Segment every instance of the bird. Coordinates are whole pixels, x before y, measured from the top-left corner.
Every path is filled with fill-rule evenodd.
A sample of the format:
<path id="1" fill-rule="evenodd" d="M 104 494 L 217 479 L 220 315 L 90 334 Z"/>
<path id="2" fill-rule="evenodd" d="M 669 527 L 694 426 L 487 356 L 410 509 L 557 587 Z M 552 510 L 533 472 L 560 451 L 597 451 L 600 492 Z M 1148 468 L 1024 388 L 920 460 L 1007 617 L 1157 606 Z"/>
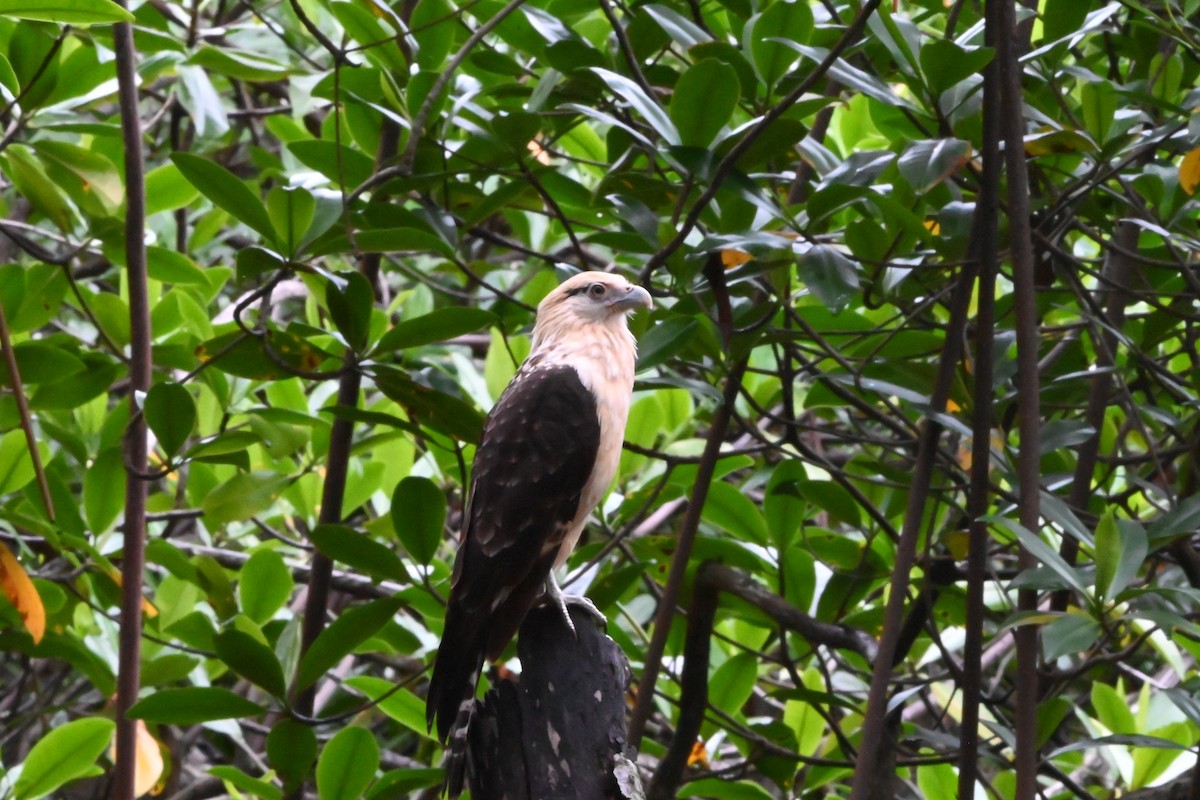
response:
<path id="1" fill-rule="evenodd" d="M 557 604 L 572 632 L 574 628 L 552 570 L 566 561 L 584 529 L 587 518 L 610 486 L 619 462 L 632 393 L 637 345 L 627 323 L 631 313 L 654 305 L 647 290 L 614 273 L 586 270 L 563 281 L 538 304 L 529 353 L 487 417 L 473 462 L 471 482 L 450 587 L 442 639 L 435 659 L 427 696 L 425 720 L 441 741 L 465 739 L 483 661 L 495 661 L 514 637 L 528 611 L 544 597 Z"/>

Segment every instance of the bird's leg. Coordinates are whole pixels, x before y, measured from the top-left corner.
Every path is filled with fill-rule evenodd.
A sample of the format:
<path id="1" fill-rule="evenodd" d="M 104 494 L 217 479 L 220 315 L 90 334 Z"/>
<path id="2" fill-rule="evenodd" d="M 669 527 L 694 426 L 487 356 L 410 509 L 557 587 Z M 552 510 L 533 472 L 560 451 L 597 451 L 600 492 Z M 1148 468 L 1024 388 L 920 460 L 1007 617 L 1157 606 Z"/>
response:
<path id="1" fill-rule="evenodd" d="M 607 626 L 607 619 L 588 598 L 580 595 L 567 595 L 563 593 L 551 571 L 547 577 L 545 585 L 545 593 L 549 596 L 560 611 L 564 621 L 573 634 L 577 638 L 575 626 L 569 615 L 568 604 L 579 606 L 589 613 L 603 624 Z"/>

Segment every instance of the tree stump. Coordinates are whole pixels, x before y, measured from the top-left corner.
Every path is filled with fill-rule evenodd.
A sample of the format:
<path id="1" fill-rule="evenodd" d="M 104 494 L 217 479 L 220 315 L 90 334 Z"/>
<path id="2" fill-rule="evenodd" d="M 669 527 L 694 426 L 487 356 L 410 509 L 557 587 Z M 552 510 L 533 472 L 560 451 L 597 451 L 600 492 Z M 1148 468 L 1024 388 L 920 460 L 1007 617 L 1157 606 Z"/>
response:
<path id="1" fill-rule="evenodd" d="M 573 605 L 568 609 L 578 636 L 567 628 L 557 607 L 543 605 L 531 610 L 518 633 L 518 654 L 523 670 L 518 678 L 498 681 L 477 704 L 468 737 L 467 770 L 473 800 L 637 800 L 644 796 L 626 737 L 626 695 L 631 675 L 625 654 L 601 629 L 600 622 L 585 609 Z"/>

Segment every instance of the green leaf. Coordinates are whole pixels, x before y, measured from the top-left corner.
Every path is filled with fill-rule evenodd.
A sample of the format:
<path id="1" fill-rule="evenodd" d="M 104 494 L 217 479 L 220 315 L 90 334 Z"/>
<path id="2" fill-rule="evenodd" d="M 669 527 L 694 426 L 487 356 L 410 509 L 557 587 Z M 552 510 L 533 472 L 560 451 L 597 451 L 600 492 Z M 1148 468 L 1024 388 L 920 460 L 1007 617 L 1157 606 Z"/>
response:
<path id="1" fill-rule="evenodd" d="M 282 790 L 270 782 L 252 777 L 237 767 L 224 765 L 210 767 L 209 773 L 225 782 L 229 786 L 262 800 L 282 800 Z"/>
<path id="2" fill-rule="evenodd" d="M 23 145 L 13 143 L 5 150 L 2 163 L 7 165 L 6 175 L 20 194 L 24 196 L 36 210 L 44 214 L 62 231 L 69 231 L 73 228 L 75 216 L 65 195 L 55 182 L 51 181 L 40 161 L 35 157 L 31 149 Z"/>
<path id="3" fill-rule="evenodd" d="M 374 376 L 377 386 L 389 398 L 406 408 L 415 421 L 434 430 L 464 441 L 474 443 L 478 441 L 482 430 L 483 416 L 472 406 L 460 399 L 418 383 L 399 370 L 381 367 L 376 369 Z"/>
<path id="4" fill-rule="evenodd" d="M 418 44 L 417 62 L 421 69 L 438 71 L 452 49 L 456 29 L 458 24 L 454 7 L 446 0 L 419 0 L 413 9 L 409 25 Z"/>
<path id="5" fill-rule="evenodd" d="M 290 788 L 298 785 L 308 774 L 317 757 L 317 739 L 312 727 L 290 718 L 286 718 L 273 725 L 267 737 L 266 750 L 269 763 L 284 779 L 285 786 Z"/>
<path id="6" fill-rule="evenodd" d="M 317 763 L 316 780 L 319 800 L 358 800 L 373 780 L 380 763 L 380 748 L 371 732 L 361 727 L 352 726 L 343 729 L 326 744 Z"/>
<path id="7" fill-rule="evenodd" d="M 327 628 L 318 636 L 300 662 L 292 689 L 294 693 L 302 691 L 310 686 L 336 665 L 338 661 L 372 636 L 390 620 L 404 603 L 404 598 L 392 597 L 353 607 L 346 610 Z"/>
<path id="8" fill-rule="evenodd" d="M 957 139 L 938 139 L 917 142 L 910 146 L 899 158 L 897 164 L 899 171 L 915 192 L 924 194 L 964 167 L 970 159 L 971 151 L 970 143 Z"/>
<path id="9" fill-rule="evenodd" d="M 224 663 L 237 673 L 277 698 L 282 698 L 286 692 L 286 684 L 281 664 L 273 651 L 255 637 L 243 631 L 230 628 L 213 637 L 217 655 Z"/>
<path id="10" fill-rule="evenodd" d="M 358 571 L 368 574 L 377 579 L 389 579 L 397 581 L 407 581 L 408 575 L 398 555 L 382 543 L 375 541 L 367 534 L 357 532 L 345 526 L 324 524 L 314 529 L 309 536 L 314 545 L 325 555 Z"/>
<path id="11" fill-rule="evenodd" d="M 0 0 L 0 15 L 24 19 L 76 25 L 104 24 L 133 21 L 134 16 L 111 0 Z"/>
<path id="12" fill-rule="evenodd" d="M 113 524 L 124 508 L 125 494 L 125 470 L 122 452 L 118 446 L 104 450 L 94 461 L 87 471 L 84 481 L 83 494 L 83 503 L 86 520 L 91 531 L 96 534 L 106 532 Z"/>
<path id="13" fill-rule="evenodd" d="M 260 549 L 251 555 L 240 569 L 237 590 L 242 613 L 260 625 L 271 619 L 280 608 L 289 600 L 294 589 L 294 580 L 281 555 L 273 550 Z"/>
<path id="14" fill-rule="evenodd" d="M 171 211 L 188 206 L 194 202 L 200 195 L 196 188 L 185 178 L 179 168 L 173 164 L 165 164 L 148 171 L 145 181 L 147 216 L 166 211 Z"/>
<path id="15" fill-rule="evenodd" d="M 266 205 L 273 229 L 281 233 L 280 243 L 289 257 L 294 258 L 298 255 L 299 244 L 314 218 L 315 200 L 309 191 L 300 186 L 274 187 L 267 195 Z"/>
<path id="16" fill-rule="evenodd" d="M 1088 649 L 1095 641 L 1100 632 L 1099 624 L 1090 617 L 1075 613 L 1066 613 L 1041 628 L 1040 632 L 1044 657 L 1048 661 L 1053 661 L 1061 656 L 1078 654 Z"/>
<path id="17" fill-rule="evenodd" d="M 363 693 L 367 698 L 376 703 L 379 710 L 417 734 L 424 738 L 432 738 L 426 724 L 424 702 L 411 691 L 383 678 L 364 675 L 350 678 L 345 681 L 347 686 Z"/>
<path id="18" fill-rule="evenodd" d="M 33 746 L 26 757 L 13 789 L 15 800 L 31 800 L 50 794 L 66 783 L 91 773 L 99 758 L 109 746 L 115 727 L 113 720 L 98 718 L 85 718 L 71 721 L 53 728 Z"/>
<path id="19" fill-rule="evenodd" d="M 66 176 L 74 179 L 78 194 L 71 195 L 80 202 L 93 197 L 99 199 L 103 211 L 112 214 L 123 203 L 125 196 L 124 184 L 121 176 L 112 160 L 91 150 L 64 142 L 45 140 L 35 143 L 34 149 L 52 173 Z M 58 167 L 66 172 L 55 172 L 54 167 Z"/>
<path id="20" fill-rule="evenodd" d="M 681 142 L 681 137 L 670 117 L 663 110 L 656 100 L 647 95 L 639 85 L 630 79 L 606 69 L 597 67 L 592 69 L 619 96 L 643 117 L 653 130 L 669 144 L 678 146 Z"/>
<path id="21" fill-rule="evenodd" d="M 195 404 L 190 392 L 180 384 L 171 382 L 164 382 L 154 385 L 147 394 L 143 406 L 143 411 L 148 425 L 158 439 L 159 444 L 168 456 L 176 454 L 192 433 L 196 422 Z"/>
<path id="22" fill-rule="evenodd" d="M 788 70 L 797 57 L 795 50 L 781 40 L 801 45 L 806 44 L 812 34 L 814 23 L 813 15 L 807 3 L 794 0 L 769 3 L 763 12 L 750 20 L 744 28 L 743 40 L 748 43 L 747 50 L 760 77 L 769 90 L 773 89 L 776 83 Z"/>
<path id="23" fill-rule="evenodd" d="M 36 475 L 24 432 L 19 429 L 13 429 L 4 434 L 0 439 L 0 494 L 6 494 L 17 491 L 34 479 Z"/>
<path id="24" fill-rule="evenodd" d="M 770 800 L 774 797 L 762 787 L 748 780 L 739 780 L 735 781 L 723 778 L 704 778 L 686 784 L 679 789 L 677 796 L 681 798 L 712 798 L 716 800 Z"/>
<path id="25" fill-rule="evenodd" d="M 443 539 L 446 511 L 446 499 L 441 490 L 428 478 L 417 476 L 407 476 L 397 485 L 392 495 L 391 518 L 395 533 L 410 555 L 420 564 L 429 564 Z"/>
<path id="26" fill-rule="evenodd" d="M 1022 546 L 1039 561 L 1059 576 L 1067 586 L 1078 592 L 1080 596 L 1087 596 L 1086 590 L 1076 570 L 1065 562 L 1056 550 L 1051 547 L 1038 536 L 1013 520 L 998 516 L 988 515 L 982 519 L 991 524 L 999 524 L 1006 528 L 1017 536 Z"/>
<path id="27" fill-rule="evenodd" d="M 227 689 L 212 687 L 191 686 L 182 688 L 161 689 L 139 701 L 129 711 L 129 717 L 159 724 L 171 724 L 185 726 L 219 720 L 258 716 L 267 709 Z"/>
<path id="28" fill-rule="evenodd" d="M 671 316 L 649 329 L 639 342 L 637 368 L 639 372 L 653 367 L 664 362 L 669 358 L 683 351 L 692 341 L 701 324 L 693 317 Z"/>
<path id="29" fill-rule="evenodd" d="M 981 74 L 994 55 L 992 48 L 980 48 L 966 49 L 947 39 L 936 39 L 923 45 L 920 50 L 919 58 L 923 75 L 935 97 L 969 77 Z"/>
<path id="30" fill-rule="evenodd" d="M 388 352 L 445 341 L 495 325 L 498 321 L 496 315 L 487 310 L 468 307 L 449 307 L 435 310 L 427 314 L 398 323 L 380 339 L 375 349 L 380 352 Z"/>
<path id="31" fill-rule="evenodd" d="M 327 280 L 325 299 L 330 315 L 349 346 L 359 352 L 365 348 L 370 330 L 371 311 L 374 301 L 374 292 L 370 284 L 364 276 L 358 272 L 341 273 Z"/>
<path id="32" fill-rule="evenodd" d="M 188 59 L 188 63 L 203 68 L 207 71 L 222 74 L 240 80 L 250 82 L 269 82 L 286 80 L 293 72 L 287 66 L 257 54 L 235 49 L 229 46 L 215 47 L 203 43 Z"/>
<path id="33" fill-rule="evenodd" d="M 674 88 L 669 109 L 670 116 L 680 136 L 682 145 L 700 147 L 710 147 L 721 129 L 729 124 L 741 93 L 741 85 L 736 71 L 733 67 L 715 59 L 704 59 L 691 66 L 679 79 Z"/>
<path id="34" fill-rule="evenodd" d="M 1095 534 L 1095 554 L 1096 566 L 1095 587 L 1097 598 L 1110 598 L 1109 590 L 1122 557 L 1122 542 L 1114 512 L 1110 506 L 1098 522 Z"/>
<path id="35" fill-rule="evenodd" d="M 702 513 L 704 519 L 740 540 L 766 546 L 769 538 L 766 523 L 754 502 L 736 487 L 723 481 L 715 481 L 710 487 Z"/>
<path id="36" fill-rule="evenodd" d="M 801 257 L 797 267 L 797 272 L 800 279 L 830 310 L 836 313 L 842 311 L 857 294 L 859 289 L 859 269 L 857 265 L 837 249 L 824 245 L 816 245 Z"/>
<path id="37" fill-rule="evenodd" d="M 269 509 L 281 493 L 291 482 L 291 477 L 262 469 L 254 472 L 237 474 L 226 483 L 218 487 L 206 497 L 202 505 L 206 523 L 212 526 L 218 526 L 234 521 L 247 519 Z"/>
<path id="38" fill-rule="evenodd" d="M 375 166 L 372 158 L 360 151 L 345 145 L 339 145 L 334 142 L 321 140 L 300 140 L 286 144 L 287 148 L 302 164 L 322 174 L 336 185 L 351 188 L 361 185 L 373 174 Z"/>
<path id="39" fill-rule="evenodd" d="M 245 183 L 228 170 L 212 161 L 193 154 L 178 152 L 171 155 L 173 163 L 193 186 L 216 206 L 230 214 L 234 219 L 247 225 L 271 242 L 277 241 L 278 235 L 263 204 Z"/>
<path id="40" fill-rule="evenodd" d="M 758 677 L 759 658 L 753 653 L 741 652 L 726 660 L 713 674 L 710 680 L 710 702 L 717 708 L 729 714 L 737 715 L 751 696 Z"/>
<path id="41" fill-rule="evenodd" d="M 1112 686 L 1099 682 L 1093 682 L 1091 689 L 1091 702 L 1098 719 L 1109 731 L 1115 734 L 1133 734 L 1137 732 L 1137 723 L 1131 708 L 1131 702 Z"/>

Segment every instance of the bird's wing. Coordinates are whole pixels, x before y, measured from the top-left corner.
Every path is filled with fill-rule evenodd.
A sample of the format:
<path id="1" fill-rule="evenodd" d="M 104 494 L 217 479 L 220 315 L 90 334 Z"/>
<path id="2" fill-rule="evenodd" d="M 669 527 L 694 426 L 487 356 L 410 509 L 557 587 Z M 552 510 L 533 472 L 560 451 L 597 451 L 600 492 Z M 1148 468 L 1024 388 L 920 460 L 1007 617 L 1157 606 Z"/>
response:
<path id="1" fill-rule="evenodd" d="M 431 724 L 436 719 L 440 739 L 444 741 L 463 701 L 473 701 L 479 671 L 485 657 L 496 658 L 513 636 L 546 579 L 570 522 L 578 515 L 581 494 L 595 465 L 601 435 L 595 399 L 571 366 L 536 366 L 523 370 L 508 387 L 489 416 L 475 459 L 471 493 L 451 588 L 442 642 L 436 659 L 427 702 L 427 717 Z"/>

